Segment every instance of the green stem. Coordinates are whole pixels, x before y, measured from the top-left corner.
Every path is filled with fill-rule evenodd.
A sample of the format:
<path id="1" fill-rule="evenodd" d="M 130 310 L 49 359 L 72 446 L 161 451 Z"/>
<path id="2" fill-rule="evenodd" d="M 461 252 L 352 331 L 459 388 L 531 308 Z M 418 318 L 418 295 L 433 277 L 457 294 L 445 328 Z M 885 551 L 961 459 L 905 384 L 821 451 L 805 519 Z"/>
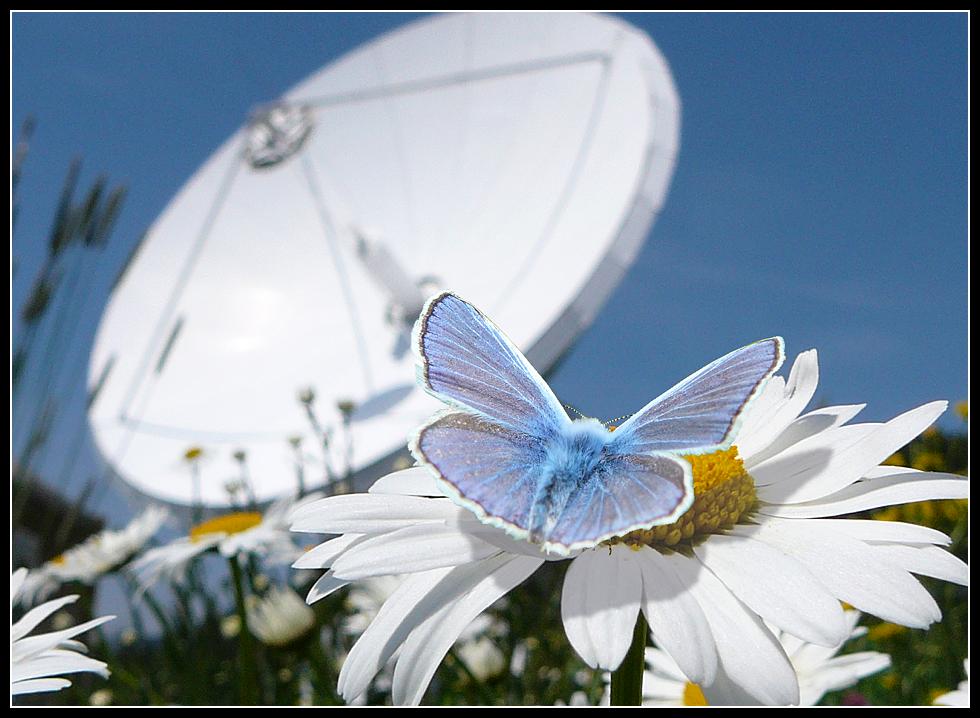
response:
<path id="1" fill-rule="evenodd" d="M 160 626 L 165 647 L 170 653 L 170 657 L 176 662 L 180 660 L 180 651 L 176 634 L 174 629 L 160 605 L 154 597 L 148 587 L 139 598 L 148 606 Z M 139 595 L 139 584 L 127 575 L 127 581 L 133 596 Z M 138 607 L 131 603 L 131 608 L 135 616 L 138 612 Z M 146 637 L 144 632 L 139 638 L 145 642 Z"/>
<path id="2" fill-rule="evenodd" d="M 642 702 L 642 683 L 644 668 L 644 655 L 647 639 L 648 628 L 646 620 L 641 610 L 634 628 L 632 643 L 627 654 L 619 668 L 611 674 L 611 706 L 640 706 Z"/>
<path id="3" fill-rule="evenodd" d="M 313 690 L 313 702 L 314 706 L 337 705 L 338 701 L 331 688 L 331 682 L 336 678 L 335 673 L 331 668 L 320 641 L 319 626 L 311 636 L 307 654 Z"/>
<path id="4" fill-rule="evenodd" d="M 256 663 L 252 639 L 248 626 L 244 590 L 244 582 L 241 568 L 236 555 L 229 558 L 235 592 L 236 606 L 240 624 L 239 636 L 240 642 L 240 670 L 239 679 L 241 700 L 244 705 L 256 705 L 258 701 L 255 690 L 258 686 L 255 670 Z"/>

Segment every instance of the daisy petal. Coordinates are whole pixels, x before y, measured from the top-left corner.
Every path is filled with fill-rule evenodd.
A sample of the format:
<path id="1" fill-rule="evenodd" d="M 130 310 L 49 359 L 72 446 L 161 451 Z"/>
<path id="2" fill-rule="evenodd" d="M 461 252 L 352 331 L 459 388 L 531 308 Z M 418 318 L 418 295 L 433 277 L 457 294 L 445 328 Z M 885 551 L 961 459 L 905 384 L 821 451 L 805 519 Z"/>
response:
<path id="1" fill-rule="evenodd" d="M 45 603 L 32 609 L 26 613 L 15 623 L 11 627 L 11 642 L 16 641 L 25 636 L 47 618 L 64 606 L 78 600 L 79 595 L 69 595 Z"/>
<path id="2" fill-rule="evenodd" d="M 874 554 L 873 547 L 847 536 L 813 526 L 812 522 L 787 519 L 770 519 L 757 526 L 735 526 L 734 532 L 748 535 L 795 556 L 835 597 L 884 620 L 916 628 L 924 628 L 941 618 L 939 608 L 928 592 L 903 568 Z"/>
<path id="3" fill-rule="evenodd" d="M 567 637 L 572 646 L 589 666 L 612 671 L 619 667 L 630 646 L 642 595 L 642 583 L 640 566 L 631 549 L 624 545 L 614 545 L 584 552 L 573 560 L 566 573 L 561 598 L 561 614 Z"/>
<path id="4" fill-rule="evenodd" d="M 779 628 L 810 642 L 826 646 L 837 646 L 846 638 L 848 631 L 841 605 L 801 563 L 777 548 L 743 535 L 716 535 L 694 548 L 697 557 L 750 609 Z"/>
<path id="5" fill-rule="evenodd" d="M 109 675 L 107 664 L 89 657 L 70 652 L 62 652 L 58 653 L 50 652 L 26 662 L 12 665 L 10 672 L 11 682 L 36 679 L 50 676 L 82 672 L 93 672 L 105 678 Z"/>
<path id="6" fill-rule="evenodd" d="M 326 573 L 313 584 L 305 599 L 307 604 L 311 605 L 315 602 L 331 594 L 349 583 L 349 581 L 339 579 L 330 573 Z"/>
<path id="7" fill-rule="evenodd" d="M 842 450 L 835 449 L 825 462 L 818 461 L 809 465 L 803 471 L 793 470 L 793 477 L 773 485 L 760 488 L 758 495 L 762 500 L 772 503 L 798 503 L 819 499 L 847 487 L 917 436 L 937 419 L 946 410 L 947 402 L 938 400 L 904 413 L 880 426 L 867 437 Z M 850 427 L 844 426 L 833 431 L 840 432 Z M 834 433 L 829 431 L 822 435 Z"/>
<path id="8" fill-rule="evenodd" d="M 686 574 L 682 576 L 701 607 L 714 635 L 719 659 L 719 667 L 714 683 L 702 688 L 710 704 L 733 705 L 746 703 L 745 693 L 766 705 L 790 705 L 799 703 L 799 688 L 795 671 L 777 639 L 765 626 L 759 617 L 745 608 L 713 573 L 694 561 L 676 562 L 675 567 L 683 566 Z"/>
<path id="9" fill-rule="evenodd" d="M 689 561 L 677 555 L 665 556 L 647 547 L 641 547 L 637 554 L 642 574 L 643 588 L 643 610 L 655 640 L 674 660 L 690 681 L 699 685 L 713 682 L 717 666 L 717 653 L 711 631 L 700 607 L 678 575 L 673 566 L 678 561 Z"/>
<path id="10" fill-rule="evenodd" d="M 836 516 L 897 504 L 929 500 L 967 498 L 969 490 L 967 477 L 930 472 L 914 472 L 862 480 L 818 501 L 789 505 L 761 503 L 758 512 L 771 516 L 800 519 Z"/>
<path id="11" fill-rule="evenodd" d="M 965 586 L 969 583 L 969 566 L 950 552 L 936 546 L 907 546 L 890 544 L 871 547 L 877 554 L 901 566 L 906 570 L 915 574 L 931 577 Z"/>
<path id="12" fill-rule="evenodd" d="M 82 624 L 58 631 L 24 638 L 11 645 L 11 662 L 20 661 L 47 650 L 55 648 L 63 642 L 115 618 L 115 616 L 110 615 L 91 620 Z"/>
<path id="13" fill-rule="evenodd" d="M 427 467 L 417 466 L 386 475 L 377 480 L 367 491 L 373 494 L 389 494 L 431 497 L 444 497 L 445 495 L 440 489 L 431 471 Z"/>
<path id="14" fill-rule="evenodd" d="M 870 519 L 831 519 L 809 519 L 812 526 L 834 530 L 863 541 L 882 543 L 894 543 L 932 545 L 950 545 L 951 539 L 940 531 L 924 526 L 902 522 Z"/>
<path id="15" fill-rule="evenodd" d="M 780 432 L 782 427 L 776 428 L 771 424 L 770 419 L 784 401 L 785 381 L 783 377 L 777 375 L 770 378 L 759 393 L 752 401 L 743 413 L 738 431 L 738 442 L 740 446 L 740 454 L 744 457 L 753 455 L 757 452 L 763 450 Z"/>
<path id="16" fill-rule="evenodd" d="M 745 451 L 743 460 L 747 469 L 751 471 L 758 465 L 797 444 L 825 431 L 841 426 L 858 414 L 866 404 L 827 407 L 815 410 L 797 418 L 763 450 L 749 454 L 749 449 L 744 448 L 740 440 L 739 445 L 740 456 Z M 767 481 L 766 476 L 761 479 L 755 476 L 757 484 L 762 485 L 762 481 Z"/>
<path id="17" fill-rule="evenodd" d="M 57 691 L 67 687 L 71 686 L 71 682 L 65 679 L 59 678 L 44 678 L 11 683 L 11 696 L 33 693 Z"/>
<path id="18" fill-rule="evenodd" d="M 440 501 L 418 496 L 402 496 L 390 494 L 346 494 L 325 498 L 304 506 L 292 515 L 291 531 L 337 534 L 350 533 L 369 534 L 384 533 L 425 522 L 438 522 L 457 515 L 461 510 L 448 500 Z"/>
<path id="19" fill-rule="evenodd" d="M 838 690 L 849 687 L 854 684 L 855 680 L 868 676 L 888 668 L 891 664 L 890 656 L 877 652 L 864 651 L 835 657 L 827 661 L 820 669 L 820 678 L 826 682 L 825 687 L 826 691 Z"/>
<path id="20" fill-rule="evenodd" d="M 395 705 L 418 705 L 435 672 L 446 653 L 464 630 L 477 616 L 500 597 L 525 580 L 543 563 L 543 559 L 522 556 L 509 559 L 482 580 L 466 594 L 434 614 L 412 632 L 402 647 L 393 675 L 392 698 Z"/>
<path id="21" fill-rule="evenodd" d="M 809 350 L 799 354 L 794 363 L 784 388 L 780 387 L 781 381 L 770 380 L 771 390 L 767 387 L 767 393 L 778 396 L 778 400 L 761 410 L 753 417 L 747 417 L 744 427 L 739 433 L 738 445 L 741 456 L 750 457 L 765 449 L 797 418 L 812 398 L 817 386 L 819 377 L 817 354 L 816 350 Z M 782 395 L 775 394 L 779 388 L 782 388 Z"/>
<path id="22" fill-rule="evenodd" d="M 751 474 L 761 496 L 768 494 L 780 497 L 789 491 L 788 487 L 796 487 L 822 475 L 830 465 L 835 453 L 840 454 L 872 436 L 883 424 L 867 423 L 841 426 L 821 432 L 789 447 L 777 455 L 753 465 Z"/>
<path id="23" fill-rule="evenodd" d="M 366 690 L 374 676 L 386 663 L 417 623 L 406 623 L 405 619 L 415 612 L 416 608 L 433 589 L 454 570 L 448 567 L 431 571 L 409 575 L 388 598 L 378 611 L 377 615 L 352 648 L 340 671 L 337 690 L 349 704 Z"/>
<path id="24" fill-rule="evenodd" d="M 360 534 L 346 534 L 327 541 L 307 551 L 292 564 L 292 568 L 303 569 L 329 568 L 336 558 L 358 541 L 365 537 Z"/>
<path id="25" fill-rule="evenodd" d="M 14 603 L 28 575 L 28 568 L 19 568 L 11 575 L 10 592 L 11 605 Z"/>
<path id="26" fill-rule="evenodd" d="M 578 555 L 582 551 L 575 551 L 567 555 L 549 553 L 541 549 L 540 544 L 533 544 L 521 539 L 516 539 L 508 535 L 505 530 L 479 521 L 475 516 L 464 511 L 464 515 L 456 519 L 447 520 L 446 525 L 473 536 L 493 545 L 506 552 L 517 555 L 524 555 L 542 559 L 546 561 L 563 561 Z"/>
<path id="27" fill-rule="evenodd" d="M 497 547 L 450 527 L 433 524 L 416 524 L 394 532 L 370 538 L 353 546 L 335 560 L 332 566 L 332 573 L 342 579 L 355 580 L 374 576 L 426 571 L 436 568 L 465 564 L 478 561 L 500 552 Z"/>
<path id="28" fill-rule="evenodd" d="M 443 607 L 468 592 L 512 557 L 500 554 L 478 562 L 452 568 L 441 568 L 409 575 L 382 606 L 373 622 L 355 644 L 342 667 L 338 683 L 338 690 L 348 703 L 357 698 L 368 686 L 371 680 L 414 629 Z"/>

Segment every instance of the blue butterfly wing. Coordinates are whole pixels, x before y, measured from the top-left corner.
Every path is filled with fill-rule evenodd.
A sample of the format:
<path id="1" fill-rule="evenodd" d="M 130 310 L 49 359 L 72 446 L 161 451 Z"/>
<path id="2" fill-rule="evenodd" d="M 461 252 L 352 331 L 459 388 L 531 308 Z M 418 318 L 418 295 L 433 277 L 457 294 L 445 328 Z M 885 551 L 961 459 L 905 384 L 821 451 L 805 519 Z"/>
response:
<path id="1" fill-rule="evenodd" d="M 693 501 L 693 481 L 690 465 L 682 459 L 667 454 L 637 455 L 613 455 L 604 458 L 590 478 L 573 492 L 554 526 L 546 537 L 545 548 L 565 553 L 571 550 L 593 546 L 611 538 L 637 530 L 674 522 L 687 511 Z"/>
<path id="2" fill-rule="evenodd" d="M 427 391 L 443 401 L 472 412 L 517 431 L 540 437 L 552 435 L 570 420 L 555 395 L 519 350 L 491 320 L 470 304 L 452 293 L 444 292 L 428 300 L 415 327 L 414 340 L 418 361 L 417 369 L 420 382 Z"/>
<path id="3" fill-rule="evenodd" d="M 419 461 L 435 470 L 455 500 L 476 513 L 479 517 L 520 537 L 526 537 L 531 507 L 541 470 L 544 451 L 540 439 L 466 412 L 449 411 L 439 415 L 418 431 L 410 443 L 410 449 Z"/>
<path id="4" fill-rule="evenodd" d="M 664 451 L 683 453 L 706 453 L 729 445 L 735 433 L 738 420 L 747 405 L 756 396 L 766 380 L 778 369 L 784 359 L 783 342 L 780 336 L 756 342 L 722 357 L 685 379 L 651 402 L 616 429 L 611 449 L 620 454 L 641 454 Z"/>

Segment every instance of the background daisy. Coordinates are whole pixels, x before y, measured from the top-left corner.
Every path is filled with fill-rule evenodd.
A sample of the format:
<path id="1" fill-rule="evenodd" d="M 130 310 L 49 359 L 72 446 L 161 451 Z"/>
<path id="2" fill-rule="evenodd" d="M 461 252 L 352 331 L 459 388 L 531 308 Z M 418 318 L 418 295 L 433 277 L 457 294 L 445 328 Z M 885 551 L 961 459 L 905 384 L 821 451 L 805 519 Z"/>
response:
<path id="1" fill-rule="evenodd" d="M 851 687 L 861 679 L 886 669 L 890 664 L 889 655 L 869 651 L 837 656 L 844 643 L 831 648 L 805 642 L 788 634 L 776 631 L 776 636 L 790 660 L 799 682 L 800 690 L 800 706 L 816 706 L 825 693 Z M 647 668 L 643 677 L 643 705 L 707 705 L 706 697 L 700 687 L 688 681 L 683 672 L 666 652 L 649 646 L 645 653 Z M 861 614 L 857 611 L 845 611 L 846 619 L 852 630 L 848 640 L 866 634 L 867 628 L 856 626 Z M 608 693 L 604 702 L 608 704 Z"/>
<path id="2" fill-rule="evenodd" d="M 320 498 L 322 494 L 312 494 L 297 500 L 291 496 L 284 497 L 271 504 L 264 514 L 251 511 L 232 512 L 205 521 L 191 528 L 187 536 L 180 537 L 163 546 L 153 548 L 145 552 L 129 565 L 129 569 L 137 579 L 141 591 L 145 591 L 163 576 L 178 581 L 182 580 L 187 567 L 194 558 L 215 548 L 225 557 L 239 557 L 251 554 L 263 556 L 269 563 L 289 564 L 302 552 L 296 546 L 289 532 L 287 518 L 290 512 Z"/>
<path id="3" fill-rule="evenodd" d="M 938 696 L 934 701 L 935 704 L 948 706 L 967 707 L 970 705 L 969 659 L 964 661 L 964 672 L 966 676 L 965 680 L 961 682 L 956 690 Z"/>
<path id="4" fill-rule="evenodd" d="M 96 534 L 47 562 L 27 577 L 21 591 L 21 601 L 28 604 L 46 598 L 62 584 L 71 581 L 77 581 L 91 586 L 101 576 L 121 566 L 144 547 L 168 518 L 169 514 L 165 508 L 152 506 L 136 517 L 122 530 L 105 530 Z"/>

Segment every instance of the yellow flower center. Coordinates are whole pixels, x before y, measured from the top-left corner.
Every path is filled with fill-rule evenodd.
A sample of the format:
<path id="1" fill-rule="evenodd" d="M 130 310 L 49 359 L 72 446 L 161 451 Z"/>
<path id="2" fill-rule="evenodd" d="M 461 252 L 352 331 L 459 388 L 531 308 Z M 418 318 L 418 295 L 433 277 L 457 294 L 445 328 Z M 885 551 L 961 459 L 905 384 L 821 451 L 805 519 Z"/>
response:
<path id="1" fill-rule="evenodd" d="M 56 565 L 61 566 L 66 563 L 66 559 L 64 554 L 59 554 L 50 560 L 50 563 Z"/>
<path id="2" fill-rule="evenodd" d="M 692 682 L 686 682 L 683 693 L 683 705 L 688 706 L 707 706 L 708 703 L 700 687 Z"/>
<path id="3" fill-rule="evenodd" d="M 690 509 L 675 522 L 631 533 L 618 540 L 635 546 L 643 544 L 655 547 L 674 547 L 682 541 L 693 541 L 699 538 L 731 527 L 746 515 L 756 502 L 755 485 L 738 455 L 737 450 L 734 446 L 726 450 L 720 450 L 709 454 L 683 456 L 692 465 L 694 496 L 694 501 Z"/>
<path id="4" fill-rule="evenodd" d="M 195 526 L 190 530 L 189 537 L 196 542 L 206 535 L 218 533 L 229 534 L 239 533 L 257 526 L 262 521 L 262 514 L 257 512 L 235 512 L 210 519 Z"/>

